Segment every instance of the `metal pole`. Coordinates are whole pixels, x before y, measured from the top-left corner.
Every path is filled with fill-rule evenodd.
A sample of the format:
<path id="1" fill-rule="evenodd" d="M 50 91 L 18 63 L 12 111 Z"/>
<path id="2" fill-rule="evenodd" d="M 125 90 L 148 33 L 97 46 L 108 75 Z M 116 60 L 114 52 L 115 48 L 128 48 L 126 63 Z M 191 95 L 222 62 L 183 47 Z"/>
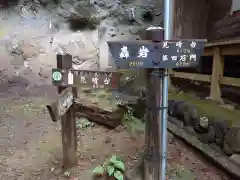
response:
<path id="1" fill-rule="evenodd" d="M 165 32 L 164 37 L 165 40 L 171 40 L 173 33 L 173 12 L 174 4 L 174 0 L 164 0 L 164 28 Z"/>
<path id="2" fill-rule="evenodd" d="M 163 180 L 163 177 L 165 177 L 165 170 L 164 165 L 167 164 L 163 162 L 166 161 L 164 154 L 164 148 L 163 144 L 165 143 L 166 139 L 164 136 L 164 129 L 163 125 L 164 125 L 163 121 L 165 121 L 163 114 L 164 114 L 163 100 L 164 96 L 163 97 L 164 85 L 162 75 L 163 75 L 162 73 L 164 72 L 163 69 L 159 69 L 158 73 L 158 77 L 160 81 L 160 97 L 158 97 L 159 102 L 158 107 L 160 108 L 159 111 L 159 129 L 160 135 L 159 133 L 160 147 L 160 173 L 159 180 Z"/>
<path id="3" fill-rule="evenodd" d="M 160 82 L 163 82 L 162 87 L 163 87 L 162 96 L 162 106 L 165 107 L 162 112 L 162 138 L 163 138 L 161 142 L 162 142 L 162 156 L 161 175 L 161 180 L 165 180 L 166 178 L 166 168 L 167 148 L 167 108 L 166 108 L 168 105 L 168 71 L 169 70 L 165 69 L 162 75 L 162 81 Z M 169 40 L 172 38 L 173 28 L 173 6 L 174 0 L 164 0 L 164 30 L 165 30 L 164 34 L 164 38 L 165 40 Z"/>

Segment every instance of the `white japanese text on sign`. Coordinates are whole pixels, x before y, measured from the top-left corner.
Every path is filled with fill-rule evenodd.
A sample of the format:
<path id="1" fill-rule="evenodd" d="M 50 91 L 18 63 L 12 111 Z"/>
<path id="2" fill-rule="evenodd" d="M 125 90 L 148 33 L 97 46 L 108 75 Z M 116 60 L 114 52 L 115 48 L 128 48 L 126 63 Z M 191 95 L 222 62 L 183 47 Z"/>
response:
<path id="1" fill-rule="evenodd" d="M 121 49 L 121 51 L 119 55 L 119 58 L 123 59 L 127 59 L 130 55 L 128 49 L 128 47 L 127 46 L 123 46 Z"/>
<path id="2" fill-rule="evenodd" d="M 180 40 L 178 41 L 164 41 L 160 43 L 161 47 L 159 49 L 159 43 L 157 43 L 153 48 L 152 45 L 137 45 L 134 47 L 138 46 L 137 52 L 136 49 L 132 47 L 134 46 L 131 44 L 127 45 L 127 44 L 123 45 L 120 49 L 119 55 L 119 59 L 124 59 L 129 63 L 125 64 L 129 67 L 136 68 L 144 67 L 144 66 L 148 67 L 152 66 L 148 63 L 150 62 L 156 66 L 159 64 L 154 62 L 176 62 L 174 63 L 177 67 L 181 66 L 185 66 L 192 65 L 190 64 L 197 61 L 197 56 L 198 55 L 194 54 L 196 46 L 197 46 L 197 42 L 189 40 Z M 162 51 L 163 54 L 159 55 L 161 56 L 156 56 L 156 51 Z M 93 80 L 94 82 L 97 80 Z M 150 58 L 151 60 L 147 59 Z"/>
<path id="3" fill-rule="evenodd" d="M 145 46 L 141 46 L 141 49 L 140 47 L 138 57 L 141 58 L 147 58 L 148 56 L 149 51 Z"/>

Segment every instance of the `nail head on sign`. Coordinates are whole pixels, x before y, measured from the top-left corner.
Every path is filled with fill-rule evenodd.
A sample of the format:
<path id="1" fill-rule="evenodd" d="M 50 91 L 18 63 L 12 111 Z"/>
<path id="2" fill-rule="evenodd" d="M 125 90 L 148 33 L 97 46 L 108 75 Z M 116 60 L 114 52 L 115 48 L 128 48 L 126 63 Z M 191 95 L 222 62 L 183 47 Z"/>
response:
<path id="1" fill-rule="evenodd" d="M 163 40 L 164 38 L 164 29 L 161 27 L 150 27 L 146 29 L 146 33 L 145 37 L 146 35 L 146 40 L 150 40 L 154 42 L 159 42 Z"/>

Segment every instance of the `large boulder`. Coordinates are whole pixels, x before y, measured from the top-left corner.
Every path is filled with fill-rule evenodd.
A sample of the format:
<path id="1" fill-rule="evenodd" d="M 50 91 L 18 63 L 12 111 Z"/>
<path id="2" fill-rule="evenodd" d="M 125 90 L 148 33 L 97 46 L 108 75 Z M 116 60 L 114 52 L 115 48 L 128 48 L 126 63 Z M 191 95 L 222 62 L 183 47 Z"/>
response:
<path id="1" fill-rule="evenodd" d="M 196 132 L 201 132 L 200 119 L 200 117 L 196 106 L 190 103 L 185 101 L 169 100 L 169 102 L 168 113 L 172 116 L 182 121 L 184 125 L 184 126 L 188 127 L 192 127 Z"/>

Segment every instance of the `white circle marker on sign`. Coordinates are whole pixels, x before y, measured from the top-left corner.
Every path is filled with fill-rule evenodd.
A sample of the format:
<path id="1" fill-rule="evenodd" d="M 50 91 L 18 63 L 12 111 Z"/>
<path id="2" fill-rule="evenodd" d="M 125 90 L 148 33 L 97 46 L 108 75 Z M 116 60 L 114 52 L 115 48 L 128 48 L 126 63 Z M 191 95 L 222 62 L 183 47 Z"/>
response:
<path id="1" fill-rule="evenodd" d="M 61 72 L 55 71 L 57 72 L 53 72 L 52 76 L 53 80 L 58 81 L 60 81 L 62 79 L 62 75 Z"/>

